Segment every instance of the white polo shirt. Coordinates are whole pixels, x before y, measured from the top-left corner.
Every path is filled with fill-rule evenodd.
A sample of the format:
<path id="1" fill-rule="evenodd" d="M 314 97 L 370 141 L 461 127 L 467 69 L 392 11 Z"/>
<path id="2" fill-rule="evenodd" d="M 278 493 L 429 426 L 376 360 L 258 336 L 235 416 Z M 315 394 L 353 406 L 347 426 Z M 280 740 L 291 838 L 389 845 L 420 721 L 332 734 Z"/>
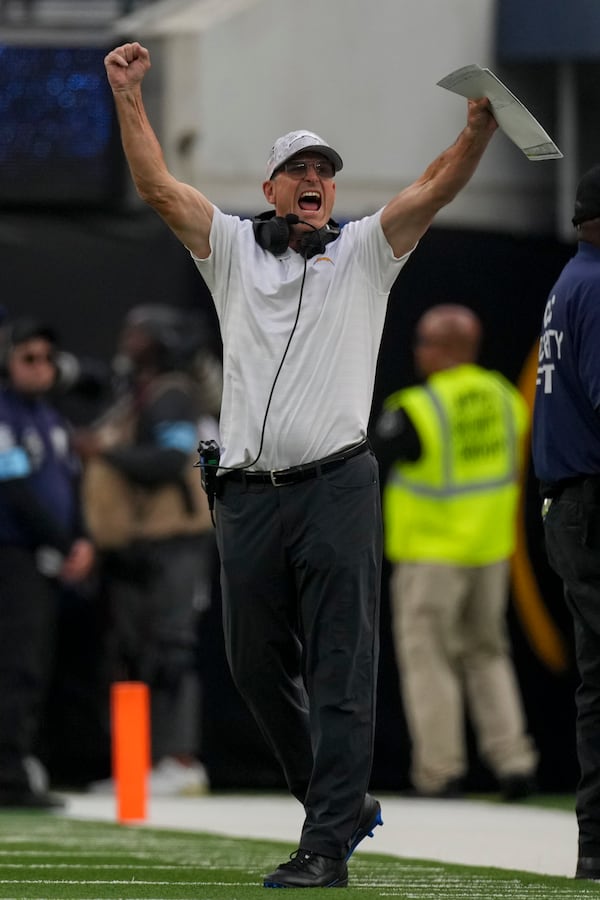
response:
<path id="1" fill-rule="evenodd" d="M 319 459 L 365 439 L 371 406 L 376 366 L 390 289 L 410 254 L 396 260 L 382 230 L 379 213 L 345 225 L 339 237 L 307 262 L 303 288 L 304 258 L 289 248 L 280 257 L 262 249 L 255 241 L 252 222 L 225 214 L 215 207 L 210 237 L 211 253 L 207 260 L 193 258 L 212 295 L 220 323 L 224 351 L 223 394 L 220 425 L 223 467 L 248 466 L 259 471 L 283 468 Z M 258 459 L 263 424 L 270 394 L 289 340 L 289 348 L 275 385 L 265 425 L 263 447 Z M 297 314 L 298 322 L 290 342 Z"/>

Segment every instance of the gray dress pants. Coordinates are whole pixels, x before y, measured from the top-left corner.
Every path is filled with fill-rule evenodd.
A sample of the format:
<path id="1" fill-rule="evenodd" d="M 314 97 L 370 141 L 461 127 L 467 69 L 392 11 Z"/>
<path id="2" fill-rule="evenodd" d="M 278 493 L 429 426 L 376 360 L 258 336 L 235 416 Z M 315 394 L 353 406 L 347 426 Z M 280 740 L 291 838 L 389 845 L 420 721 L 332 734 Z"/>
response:
<path id="1" fill-rule="evenodd" d="M 373 453 L 366 451 L 338 468 L 300 483 L 279 487 L 223 477 L 219 486 L 216 513 L 217 538 L 221 559 L 225 645 L 233 679 L 282 766 L 289 788 L 305 807 L 306 816 L 300 846 L 333 858 L 343 857 L 360 814 L 371 771 L 375 717 L 382 540 L 378 467 Z"/>

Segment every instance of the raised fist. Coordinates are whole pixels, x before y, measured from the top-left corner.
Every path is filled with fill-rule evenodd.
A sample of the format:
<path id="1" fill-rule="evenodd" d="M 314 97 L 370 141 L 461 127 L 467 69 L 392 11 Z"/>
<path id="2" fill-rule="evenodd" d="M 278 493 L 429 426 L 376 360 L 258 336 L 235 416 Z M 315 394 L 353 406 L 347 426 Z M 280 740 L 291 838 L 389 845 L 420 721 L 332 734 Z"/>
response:
<path id="1" fill-rule="evenodd" d="M 125 44 L 114 49 L 107 54 L 104 61 L 109 82 L 113 92 L 130 90 L 140 84 L 151 65 L 149 51 L 144 47 L 136 42 Z"/>

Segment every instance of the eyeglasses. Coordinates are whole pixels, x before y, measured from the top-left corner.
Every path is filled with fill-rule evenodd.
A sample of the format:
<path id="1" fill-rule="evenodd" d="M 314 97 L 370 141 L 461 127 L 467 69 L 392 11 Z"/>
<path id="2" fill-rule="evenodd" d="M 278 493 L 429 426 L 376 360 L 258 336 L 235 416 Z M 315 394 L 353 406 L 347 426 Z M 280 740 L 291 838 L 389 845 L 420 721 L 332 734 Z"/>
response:
<path id="1" fill-rule="evenodd" d="M 306 177 L 310 168 L 314 169 L 315 173 L 319 178 L 328 179 L 332 179 L 335 175 L 335 168 L 333 163 L 327 159 L 310 160 L 294 159 L 283 164 L 278 171 L 283 171 L 295 180 L 300 180 Z"/>
<path id="2" fill-rule="evenodd" d="M 28 353 L 16 357 L 16 360 L 27 365 L 33 365 L 37 363 L 55 364 L 55 357 L 51 354 L 38 354 Z"/>

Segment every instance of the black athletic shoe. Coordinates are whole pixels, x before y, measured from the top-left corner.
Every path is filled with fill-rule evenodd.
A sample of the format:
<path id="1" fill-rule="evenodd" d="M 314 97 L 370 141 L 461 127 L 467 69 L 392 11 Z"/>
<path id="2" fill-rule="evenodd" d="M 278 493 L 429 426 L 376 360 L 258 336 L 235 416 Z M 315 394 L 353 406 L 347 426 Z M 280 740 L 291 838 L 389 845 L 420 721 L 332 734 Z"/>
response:
<path id="1" fill-rule="evenodd" d="M 272 873 L 264 878 L 264 887 L 273 888 L 347 887 L 348 877 L 346 862 L 342 859 L 336 859 L 320 855 L 308 850 L 300 848 L 290 855 L 290 861 L 281 865 Z"/>
<path id="2" fill-rule="evenodd" d="M 373 797 L 367 793 L 364 800 L 360 818 L 357 826 L 351 837 L 349 849 L 345 858 L 346 863 L 350 859 L 351 855 L 362 840 L 367 837 L 373 837 L 374 828 L 383 824 L 380 803 Z"/>
<path id="3" fill-rule="evenodd" d="M 596 857 L 579 857 L 576 870 L 575 879 L 586 879 L 596 881 L 600 881 L 600 858 Z"/>

